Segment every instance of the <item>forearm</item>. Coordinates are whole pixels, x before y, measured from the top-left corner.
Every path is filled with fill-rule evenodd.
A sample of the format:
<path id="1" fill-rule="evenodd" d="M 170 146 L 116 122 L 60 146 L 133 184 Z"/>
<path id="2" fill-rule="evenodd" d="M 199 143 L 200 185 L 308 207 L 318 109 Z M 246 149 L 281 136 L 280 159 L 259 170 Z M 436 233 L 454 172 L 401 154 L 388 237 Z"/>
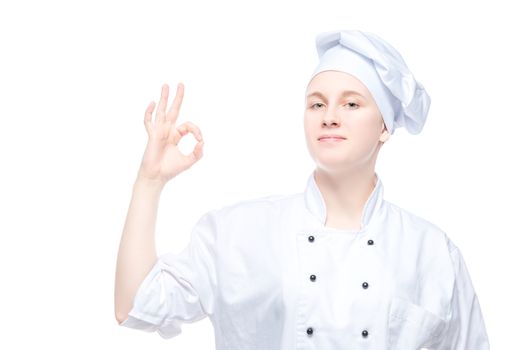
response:
<path id="1" fill-rule="evenodd" d="M 119 247 L 116 270 L 115 285 L 115 316 L 120 323 L 125 320 L 133 305 L 133 301 L 138 288 L 157 260 L 155 241 L 155 227 L 159 201 L 163 184 L 138 177 L 134 183 L 132 195 Z"/>

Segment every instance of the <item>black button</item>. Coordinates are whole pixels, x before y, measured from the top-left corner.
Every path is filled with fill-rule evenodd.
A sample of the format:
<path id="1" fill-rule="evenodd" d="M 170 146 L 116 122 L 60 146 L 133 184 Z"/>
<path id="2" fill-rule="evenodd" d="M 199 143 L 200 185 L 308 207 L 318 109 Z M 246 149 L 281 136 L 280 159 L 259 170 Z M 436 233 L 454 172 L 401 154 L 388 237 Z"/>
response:
<path id="1" fill-rule="evenodd" d="M 314 239 L 314 235 L 313 237 L 312 235 L 308 237 L 309 241 L 312 242 L 313 242 L 315 238 Z"/>
<path id="2" fill-rule="evenodd" d="M 370 239 L 370 241 L 369 239 L 367 243 L 369 244 L 367 245 L 373 245 L 374 243 L 374 241 Z"/>
<path id="3" fill-rule="evenodd" d="M 365 281 L 362 285 L 363 288 L 366 289 L 368 288 L 368 283 L 366 282 Z"/>
<path id="4" fill-rule="evenodd" d="M 313 329 L 314 328 L 311 327 L 307 328 L 307 333 L 308 335 L 312 335 L 313 333 Z"/>
<path id="5" fill-rule="evenodd" d="M 311 281 L 315 281 L 316 279 L 316 277 L 313 273 L 311 276 L 310 274 L 310 279 Z"/>
<path id="6" fill-rule="evenodd" d="M 362 332 L 362 336 L 365 337 L 369 336 L 368 335 L 368 331 L 367 330 L 363 330 Z"/>

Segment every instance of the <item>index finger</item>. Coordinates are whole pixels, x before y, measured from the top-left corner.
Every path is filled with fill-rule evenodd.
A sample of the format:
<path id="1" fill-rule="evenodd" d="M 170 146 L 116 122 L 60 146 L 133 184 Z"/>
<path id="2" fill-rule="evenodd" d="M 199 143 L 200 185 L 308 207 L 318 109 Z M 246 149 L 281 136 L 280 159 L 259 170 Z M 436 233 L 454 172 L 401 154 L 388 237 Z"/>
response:
<path id="1" fill-rule="evenodd" d="M 166 116 L 166 120 L 170 121 L 174 123 L 174 121 L 175 123 L 178 116 L 182 101 L 184 94 L 184 87 L 183 83 L 179 82 L 177 86 L 176 95 L 172 104 Z"/>

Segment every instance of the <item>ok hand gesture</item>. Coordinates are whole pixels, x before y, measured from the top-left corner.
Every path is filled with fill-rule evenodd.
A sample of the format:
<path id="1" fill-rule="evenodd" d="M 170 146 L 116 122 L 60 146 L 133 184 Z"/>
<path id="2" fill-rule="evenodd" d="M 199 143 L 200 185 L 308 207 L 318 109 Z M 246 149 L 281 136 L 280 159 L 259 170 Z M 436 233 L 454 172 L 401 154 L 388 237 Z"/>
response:
<path id="1" fill-rule="evenodd" d="M 191 122 L 187 121 L 178 126 L 176 124 L 184 93 L 184 85 L 180 82 L 177 87 L 176 95 L 172 105 L 166 115 L 166 108 L 169 92 L 169 87 L 166 83 L 162 87 L 160 99 L 153 123 L 152 118 L 152 114 L 155 104 L 152 100 L 146 110 L 144 119 L 144 123 L 149 139 L 142 160 L 139 171 L 139 177 L 160 182 L 164 184 L 177 175 L 190 167 L 203 156 L 203 146 L 204 142 L 199 128 Z M 183 136 L 189 133 L 193 134 L 198 142 L 190 155 L 184 155 L 177 146 Z"/>

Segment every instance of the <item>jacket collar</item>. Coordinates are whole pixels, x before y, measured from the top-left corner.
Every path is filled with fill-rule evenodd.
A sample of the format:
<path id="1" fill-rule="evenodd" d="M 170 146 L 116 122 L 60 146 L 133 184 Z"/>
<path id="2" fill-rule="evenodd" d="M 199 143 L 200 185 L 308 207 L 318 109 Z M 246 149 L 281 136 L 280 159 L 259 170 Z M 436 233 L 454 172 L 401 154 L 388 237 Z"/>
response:
<path id="1" fill-rule="evenodd" d="M 326 218 L 327 214 L 326 209 L 326 204 L 314 177 L 314 170 L 309 176 L 304 194 L 305 202 L 307 208 L 313 215 L 320 222 L 322 226 L 325 226 Z M 383 187 L 381 179 L 375 171 L 375 186 L 364 206 L 361 221 L 361 229 L 366 228 L 370 222 L 378 213 L 382 206 L 383 200 Z"/>

